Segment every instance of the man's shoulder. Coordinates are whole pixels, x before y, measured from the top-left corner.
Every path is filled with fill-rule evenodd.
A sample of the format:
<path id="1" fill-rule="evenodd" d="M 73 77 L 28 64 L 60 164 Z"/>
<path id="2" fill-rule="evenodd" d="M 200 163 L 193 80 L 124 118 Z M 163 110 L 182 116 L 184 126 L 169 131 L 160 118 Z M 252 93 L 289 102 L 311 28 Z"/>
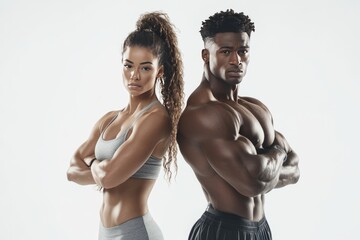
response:
<path id="1" fill-rule="evenodd" d="M 219 136 L 227 133 L 229 129 L 225 129 L 225 126 L 230 126 L 237 122 L 236 112 L 230 107 L 226 104 L 218 101 L 203 101 L 199 102 L 194 102 L 190 102 L 189 101 L 180 118 L 179 125 L 178 129 L 180 134 L 190 137 L 195 138 L 199 138 L 215 136 Z"/>
<path id="2" fill-rule="evenodd" d="M 224 111 L 228 108 L 227 104 L 217 100 L 212 94 L 210 91 L 205 91 L 199 88 L 193 92 L 188 98 L 186 106 L 184 110 L 184 113 L 189 112 L 192 114 L 196 114 L 203 115 L 203 114 L 208 115 L 208 114 L 217 116 L 216 115 L 220 112 Z"/>
<path id="3" fill-rule="evenodd" d="M 194 120 L 205 118 L 209 118 L 216 119 L 220 117 L 220 119 L 223 115 L 222 113 L 226 111 L 227 105 L 218 101 L 208 100 L 206 101 L 189 101 L 186 106 L 182 114 L 182 118 L 188 118 Z"/>
<path id="4" fill-rule="evenodd" d="M 257 99 L 253 97 L 243 96 L 239 97 L 241 96 L 238 97 L 238 101 L 241 105 L 241 101 L 243 101 L 251 103 L 259 106 L 263 108 L 267 109 L 267 108 L 263 102 L 258 99 Z"/>

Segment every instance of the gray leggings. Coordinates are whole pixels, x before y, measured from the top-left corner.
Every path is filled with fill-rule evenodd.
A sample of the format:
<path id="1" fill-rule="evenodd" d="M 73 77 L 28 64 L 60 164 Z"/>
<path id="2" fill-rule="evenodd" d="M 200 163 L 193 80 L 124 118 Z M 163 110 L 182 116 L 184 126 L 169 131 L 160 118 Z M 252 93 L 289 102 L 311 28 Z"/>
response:
<path id="1" fill-rule="evenodd" d="M 149 212 L 143 216 L 137 217 L 129 220 L 117 226 L 106 228 L 100 223 L 99 234 L 99 240 L 164 240 L 162 233 L 160 229 L 152 217 Z"/>

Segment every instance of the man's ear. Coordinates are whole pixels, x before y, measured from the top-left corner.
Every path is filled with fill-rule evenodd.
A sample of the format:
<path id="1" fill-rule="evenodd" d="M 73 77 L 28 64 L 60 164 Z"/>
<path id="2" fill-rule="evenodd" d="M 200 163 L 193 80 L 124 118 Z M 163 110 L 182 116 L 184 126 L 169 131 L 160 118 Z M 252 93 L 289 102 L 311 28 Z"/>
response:
<path id="1" fill-rule="evenodd" d="M 202 53 L 202 58 L 205 64 L 206 62 L 206 65 L 209 61 L 209 53 L 208 49 L 202 49 L 201 55 Z"/>

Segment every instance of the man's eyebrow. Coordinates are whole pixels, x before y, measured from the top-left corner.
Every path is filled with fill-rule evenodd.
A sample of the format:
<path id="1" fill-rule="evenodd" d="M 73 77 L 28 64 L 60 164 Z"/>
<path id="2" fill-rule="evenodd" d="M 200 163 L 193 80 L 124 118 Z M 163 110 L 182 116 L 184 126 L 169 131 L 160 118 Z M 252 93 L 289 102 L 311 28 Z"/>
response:
<path id="1" fill-rule="evenodd" d="M 232 50 L 233 48 L 234 47 L 227 46 L 223 46 L 218 49 L 220 50 Z"/>
<path id="2" fill-rule="evenodd" d="M 250 46 L 248 45 L 244 45 L 244 46 L 239 47 L 241 48 L 250 48 Z"/>
<path id="3" fill-rule="evenodd" d="M 227 46 L 224 46 L 220 47 L 220 49 L 234 49 L 234 47 Z M 251 47 L 248 45 L 244 45 L 246 46 L 241 46 L 237 49 L 248 49 Z"/>

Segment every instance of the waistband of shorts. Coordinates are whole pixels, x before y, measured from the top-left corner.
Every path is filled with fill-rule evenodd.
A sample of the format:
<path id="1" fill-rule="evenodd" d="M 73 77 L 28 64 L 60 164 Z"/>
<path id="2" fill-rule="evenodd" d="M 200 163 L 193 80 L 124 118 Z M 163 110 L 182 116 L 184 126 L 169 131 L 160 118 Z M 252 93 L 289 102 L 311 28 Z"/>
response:
<path id="1" fill-rule="evenodd" d="M 119 225 L 111 227 L 104 227 L 100 220 L 100 228 L 99 230 L 103 236 L 110 237 L 114 236 L 112 235 L 126 234 L 130 233 L 138 229 L 140 225 L 141 226 L 144 226 L 144 220 L 150 218 L 152 218 L 151 214 L 148 211 L 145 215 L 133 218 Z"/>
<path id="2" fill-rule="evenodd" d="M 220 221 L 229 225 L 234 225 L 238 227 L 253 228 L 259 228 L 263 226 L 263 224 L 266 224 L 266 220 L 265 215 L 261 220 L 257 221 L 252 221 L 238 215 L 233 214 L 224 212 L 214 209 L 212 205 L 210 203 L 203 215 L 204 217 L 209 218 L 216 221 L 216 220 Z"/>

